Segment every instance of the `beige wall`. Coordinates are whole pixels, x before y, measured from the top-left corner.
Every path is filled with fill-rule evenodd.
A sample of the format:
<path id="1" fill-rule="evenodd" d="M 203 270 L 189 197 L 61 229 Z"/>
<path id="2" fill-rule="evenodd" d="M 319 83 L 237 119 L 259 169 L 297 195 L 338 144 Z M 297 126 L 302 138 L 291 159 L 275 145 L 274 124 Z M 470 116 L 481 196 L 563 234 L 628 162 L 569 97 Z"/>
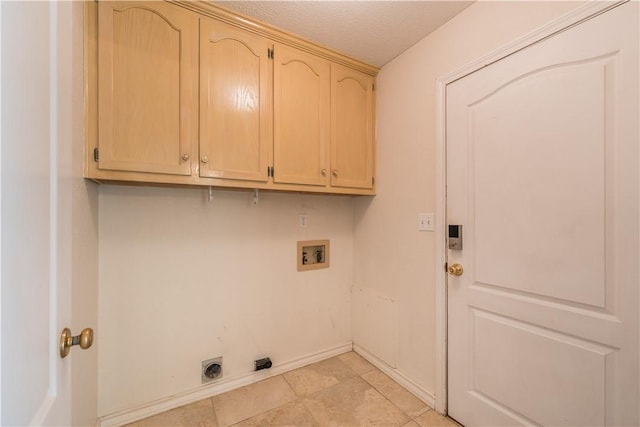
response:
<path id="1" fill-rule="evenodd" d="M 99 190 L 100 314 L 99 415 L 103 416 L 201 387 L 200 361 L 219 356 L 224 358 L 224 378 L 228 379 L 250 373 L 255 359 L 269 355 L 275 366 L 339 347 L 351 342 L 350 301 L 353 261 L 353 198 L 269 193 L 260 193 L 259 205 L 252 205 L 252 192 L 214 191 L 214 203 L 208 204 L 205 190 L 189 188 L 151 188 L 102 185 Z M 330 269 L 297 273 L 296 262 L 297 240 L 330 239 Z M 299 228 L 298 214 L 308 215 L 308 228 Z"/>
<path id="2" fill-rule="evenodd" d="M 69 185 L 71 219 L 69 219 L 71 232 L 70 272 L 71 276 L 71 302 L 72 308 L 70 330 L 77 335 L 87 326 L 95 330 L 96 337 L 92 348 L 81 352 L 74 348 L 71 376 L 71 423 L 75 426 L 96 425 L 98 401 L 98 349 L 100 345 L 98 314 L 99 285 L 98 268 L 99 261 L 98 222 L 98 185 L 84 179 L 84 120 L 85 116 L 84 101 L 84 58 L 83 51 L 84 23 L 83 2 L 60 2 L 58 8 L 58 14 L 61 24 L 58 30 L 58 64 L 63 67 L 58 73 L 61 83 L 68 85 L 59 87 L 59 93 L 64 93 L 63 98 L 69 110 L 64 110 L 69 117 L 71 124 L 70 134 L 63 136 L 70 139 L 69 151 L 59 154 L 65 158 L 71 159 L 69 180 L 63 180 L 63 185 Z M 59 114 L 64 113 L 60 107 Z"/>
<path id="3" fill-rule="evenodd" d="M 435 390 L 435 269 L 443 267 L 434 265 L 434 233 L 417 231 L 417 213 L 434 212 L 436 203 L 435 170 L 436 101 L 435 92 L 436 79 L 504 45 L 578 6 L 577 2 L 481 2 L 476 3 L 382 68 L 378 78 L 377 116 L 378 195 L 373 199 L 355 199 L 354 248 L 353 342 L 386 362 L 428 394 Z M 365 310 L 366 306 L 380 306 L 379 310 Z"/>

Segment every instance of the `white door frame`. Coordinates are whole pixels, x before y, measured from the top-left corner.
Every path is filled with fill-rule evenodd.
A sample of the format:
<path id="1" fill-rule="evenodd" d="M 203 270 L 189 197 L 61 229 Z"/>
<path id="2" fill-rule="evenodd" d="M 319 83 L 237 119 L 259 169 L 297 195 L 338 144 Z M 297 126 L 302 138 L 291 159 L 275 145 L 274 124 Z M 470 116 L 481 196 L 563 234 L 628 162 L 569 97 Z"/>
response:
<path id="1" fill-rule="evenodd" d="M 0 87 L 0 331 L 2 331 L 2 289 L 2 252 L 1 248 L 2 236 L 2 206 L 1 187 L 2 181 L 1 177 L 2 151 L 2 134 L 1 130 L 2 126 L 2 95 L 1 84 Z M 2 368 L 2 341 L 0 338 L 0 420 L 2 420 Z M 0 83 L 2 80 L 2 35 L 2 9 L 0 6 Z"/>
<path id="2" fill-rule="evenodd" d="M 436 82 L 436 192 L 436 218 L 443 219 L 435 223 L 436 255 L 436 299 L 435 303 L 436 325 L 436 363 L 435 410 L 445 415 L 448 409 L 447 392 L 447 353 L 448 349 L 447 332 L 447 275 L 443 267 L 447 260 L 446 207 L 446 86 L 455 81 L 540 41 L 570 28 L 624 3 L 629 0 L 612 2 L 591 1 L 553 20 L 539 29 L 529 33 L 458 69 L 439 77 Z"/>

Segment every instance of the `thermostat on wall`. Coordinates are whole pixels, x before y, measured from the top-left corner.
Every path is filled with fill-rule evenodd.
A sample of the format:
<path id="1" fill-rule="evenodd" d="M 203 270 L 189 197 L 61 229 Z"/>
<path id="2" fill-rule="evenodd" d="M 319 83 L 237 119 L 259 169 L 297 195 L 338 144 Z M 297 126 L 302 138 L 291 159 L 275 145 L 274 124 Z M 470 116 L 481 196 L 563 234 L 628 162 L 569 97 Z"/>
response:
<path id="1" fill-rule="evenodd" d="M 313 240 L 311 241 L 299 241 L 297 244 L 297 271 L 304 271 L 316 269 L 329 268 L 329 240 Z"/>

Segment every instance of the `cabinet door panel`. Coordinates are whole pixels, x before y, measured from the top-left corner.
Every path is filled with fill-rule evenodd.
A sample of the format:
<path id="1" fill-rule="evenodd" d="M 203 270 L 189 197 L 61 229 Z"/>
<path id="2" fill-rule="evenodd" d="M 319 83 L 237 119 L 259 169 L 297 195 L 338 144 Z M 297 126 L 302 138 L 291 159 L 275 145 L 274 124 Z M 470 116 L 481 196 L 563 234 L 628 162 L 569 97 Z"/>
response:
<path id="1" fill-rule="evenodd" d="M 373 187 L 374 116 L 373 77 L 336 64 L 332 64 L 331 86 L 332 120 L 331 151 L 331 186 L 369 189 Z"/>
<path id="2" fill-rule="evenodd" d="M 166 3 L 124 2 L 99 2 L 98 42 L 99 84 L 99 108 L 98 145 L 100 152 L 98 168 L 103 169 L 185 175 L 191 175 L 191 151 L 197 139 L 197 124 L 192 117 L 197 92 L 197 19 L 183 9 Z"/>
<path id="3" fill-rule="evenodd" d="M 200 176 L 244 180 L 267 181 L 267 170 L 269 163 L 271 123 L 268 103 L 269 95 L 270 65 L 268 57 L 269 43 L 267 39 L 242 31 L 223 23 L 203 18 L 201 22 L 200 121 Z"/>
<path id="4" fill-rule="evenodd" d="M 277 45 L 275 49 L 274 66 L 274 182 L 279 183 L 299 184 L 325 186 L 328 182 L 328 130 L 329 108 L 329 79 L 330 67 L 327 60 L 289 48 L 283 45 Z"/>

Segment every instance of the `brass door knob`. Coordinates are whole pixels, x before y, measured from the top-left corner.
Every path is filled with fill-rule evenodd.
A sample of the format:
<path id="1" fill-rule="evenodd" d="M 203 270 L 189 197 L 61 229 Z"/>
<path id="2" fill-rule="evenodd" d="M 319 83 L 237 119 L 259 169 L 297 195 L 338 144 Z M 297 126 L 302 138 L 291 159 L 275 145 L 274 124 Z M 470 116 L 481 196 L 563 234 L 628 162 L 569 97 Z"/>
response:
<path id="1" fill-rule="evenodd" d="M 448 272 L 450 275 L 457 276 L 461 276 L 463 273 L 463 267 L 459 264 L 453 264 L 449 266 L 448 267 Z"/>
<path id="2" fill-rule="evenodd" d="M 61 332 L 60 345 L 60 354 L 61 358 L 65 358 L 69 354 L 71 347 L 75 345 L 79 345 L 83 349 L 87 349 L 91 347 L 93 342 L 93 330 L 90 328 L 86 328 L 82 331 L 80 335 L 76 336 L 72 336 L 70 328 L 66 328 Z"/>
<path id="3" fill-rule="evenodd" d="M 338 177 L 338 172 L 337 170 L 333 170 L 332 174 L 333 174 L 334 177 Z"/>
<path id="4" fill-rule="evenodd" d="M 326 169 L 322 169 L 321 172 L 322 176 L 326 176 L 327 175 L 327 171 Z"/>
<path id="5" fill-rule="evenodd" d="M 190 157 L 191 156 L 187 153 L 186 153 L 182 155 L 182 160 L 184 161 L 188 161 Z"/>
<path id="6" fill-rule="evenodd" d="M 203 163 L 207 163 L 208 161 L 208 157 L 206 156 L 202 156 L 201 161 Z"/>

